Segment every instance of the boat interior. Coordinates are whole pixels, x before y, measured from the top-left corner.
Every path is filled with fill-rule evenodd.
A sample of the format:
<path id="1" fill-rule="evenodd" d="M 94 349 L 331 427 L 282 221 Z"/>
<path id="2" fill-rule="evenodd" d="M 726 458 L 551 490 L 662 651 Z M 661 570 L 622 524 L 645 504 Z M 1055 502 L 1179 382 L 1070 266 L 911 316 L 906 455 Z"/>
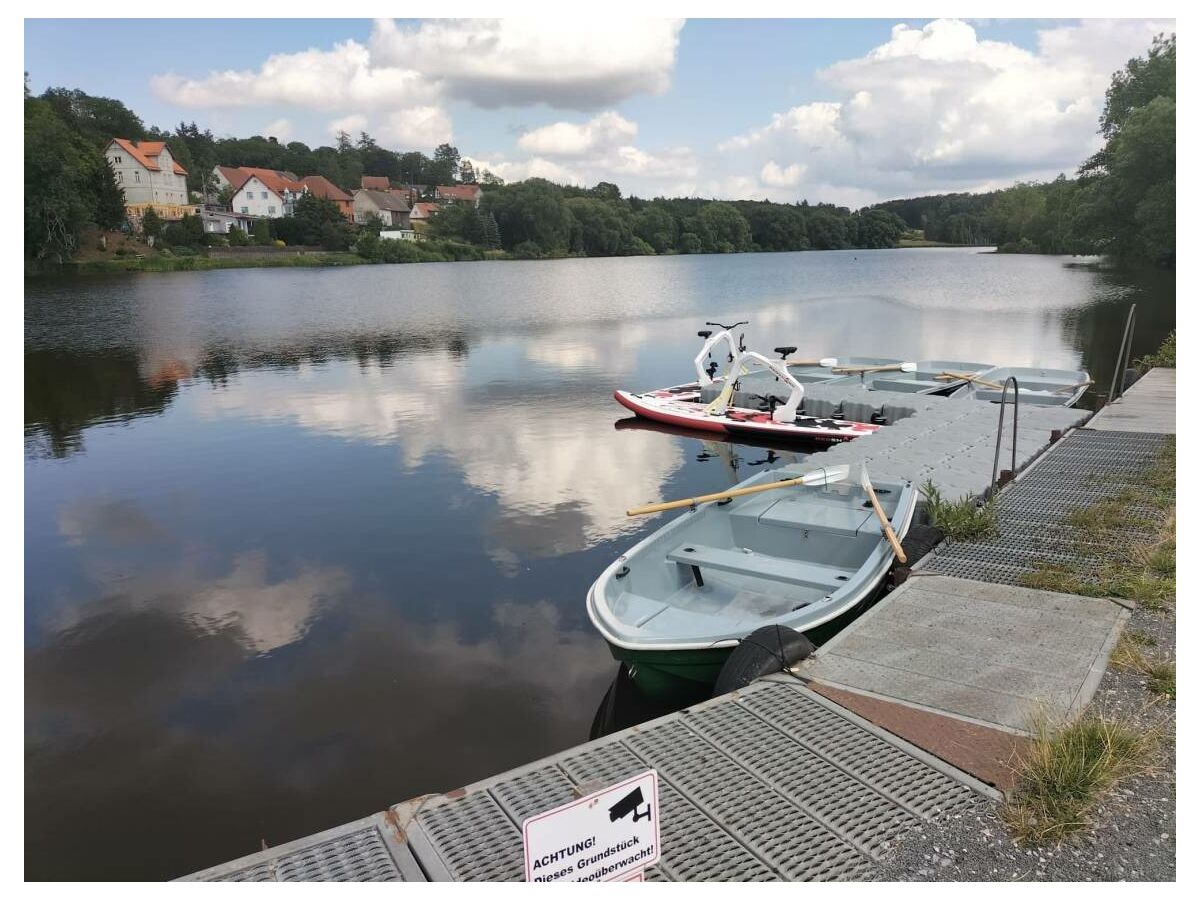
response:
<path id="1" fill-rule="evenodd" d="M 1028 367 L 997 367 L 978 374 L 980 380 L 1000 387 L 993 387 L 988 384 L 966 383 L 951 396 L 958 397 L 970 397 L 984 401 L 999 402 L 1002 394 L 1002 387 L 1008 377 L 1016 377 L 1020 391 L 1020 402 L 1038 405 L 1069 406 L 1078 400 L 1091 384 L 1090 376 L 1084 371 Z"/>
<path id="2" fill-rule="evenodd" d="M 861 485 L 845 481 L 819 487 L 791 487 L 734 498 L 722 504 L 710 503 L 669 523 L 632 551 L 613 575 L 597 584 L 598 600 L 617 638 L 643 643 L 718 642 L 739 638 L 764 624 L 779 622 L 801 630 L 841 612 L 844 602 L 856 603 L 865 588 L 886 571 L 891 559 L 879 522 Z M 916 498 L 911 485 L 881 482 L 873 486 L 886 515 L 898 525 Z M 785 466 L 751 482 L 794 477 L 800 473 Z"/>
<path id="3" fill-rule="evenodd" d="M 961 379 L 938 379 L 940 375 L 947 373 L 962 373 L 976 375 L 993 368 L 993 364 L 976 362 L 945 360 L 923 360 L 916 363 L 917 369 L 913 372 L 893 371 L 866 375 L 867 386 L 873 390 L 913 393 L 929 393 L 948 392 L 960 386 L 965 382 Z"/>

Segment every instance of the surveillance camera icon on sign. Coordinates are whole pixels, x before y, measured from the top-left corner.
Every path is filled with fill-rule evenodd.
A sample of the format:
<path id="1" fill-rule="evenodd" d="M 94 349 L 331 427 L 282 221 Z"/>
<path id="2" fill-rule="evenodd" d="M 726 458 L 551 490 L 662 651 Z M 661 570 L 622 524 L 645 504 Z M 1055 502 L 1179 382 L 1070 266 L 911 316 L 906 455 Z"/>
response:
<path id="1" fill-rule="evenodd" d="M 632 821 L 637 822 L 641 820 L 650 818 L 651 814 L 650 804 L 645 802 L 642 791 L 639 786 L 632 791 L 615 804 L 609 808 L 610 821 L 614 822 L 631 814 L 633 815 Z M 638 808 L 644 805 L 644 811 Z"/>

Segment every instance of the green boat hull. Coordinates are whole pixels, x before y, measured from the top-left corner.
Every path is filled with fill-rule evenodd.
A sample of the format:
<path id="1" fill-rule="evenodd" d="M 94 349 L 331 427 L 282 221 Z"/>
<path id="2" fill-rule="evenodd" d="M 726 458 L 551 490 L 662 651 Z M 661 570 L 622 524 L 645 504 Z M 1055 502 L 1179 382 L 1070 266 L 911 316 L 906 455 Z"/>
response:
<path id="1" fill-rule="evenodd" d="M 647 651 L 626 649 L 609 644 L 610 652 L 616 660 L 625 663 L 631 678 L 641 692 L 654 699 L 685 704 L 697 702 L 711 697 L 713 687 L 725 662 L 732 651 L 732 647 L 698 650 Z"/>

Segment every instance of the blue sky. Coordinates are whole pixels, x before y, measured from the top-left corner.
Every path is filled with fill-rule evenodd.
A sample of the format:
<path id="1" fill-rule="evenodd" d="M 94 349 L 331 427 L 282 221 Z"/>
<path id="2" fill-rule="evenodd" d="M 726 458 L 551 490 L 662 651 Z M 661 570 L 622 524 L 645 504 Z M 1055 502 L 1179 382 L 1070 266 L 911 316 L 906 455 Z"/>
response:
<path id="1" fill-rule="evenodd" d="M 1070 169 L 1095 149 L 1095 127 L 1110 73 L 1174 23 L 1141 21 L 715 20 L 618 22 L 598 20 L 544 25 L 525 20 L 386 20 L 25 20 L 25 62 L 34 92 L 55 84 L 122 99 L 148 123 L 164 126 L 191 119 L 220 135 L 266 133 L 315 145 L 331 142 L 335 125 L 370 131 L 387 147 L 428 150 L 448 138 L 464 153 L 509 179 L 538 175 L 584 184 L 611 179 L 634 193 L 833 200 L 850 206 L 919 192 L 984 188 Z"/>

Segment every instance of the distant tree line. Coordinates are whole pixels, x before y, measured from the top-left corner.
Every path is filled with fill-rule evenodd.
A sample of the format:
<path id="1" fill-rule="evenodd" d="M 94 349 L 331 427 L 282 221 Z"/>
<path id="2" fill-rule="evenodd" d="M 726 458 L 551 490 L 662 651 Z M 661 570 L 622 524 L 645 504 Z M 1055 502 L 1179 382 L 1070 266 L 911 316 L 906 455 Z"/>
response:
<path id="1" fill-rule="evenodd" d="M 490 188 L 483 193 L 480 209 L 449 207 L 430 222 L 431 235 L 487 247 L 497 246 L 517 257 L 540 258 L 571 255 L 606 256 L 895 247 L 906 226 L 900 218 L 888 210 L 871 209 L 853 213 L 847 208 L 824 204 L 780 204 L 762 201 L 720 201 L 698 198 L 624 198 L 618 186 L 604 181 L 591 188 L 558 185 L 539 178 Z"/>
<path id="2" fill-rule="evenodd" d="M 1113 76 L 1099 128 L 1106 141 L 1104 148 L 1081 165 L 1074 180 L 1062 175 L 1049 183 L 1020 183 L 1006 189 L 984 194 L 951 194 L 890 201 L 877 206 L 899 215 L 912 229 L 923 229 L 927 239 L 961 244 L 996 245 L 1003 251 L 1022 252 L 1105 254 L 1122 263 L 1173 266 L 1175 257 L 1175 83 L 1176 37 L 1157 37 L 1144 57 L 1135 58 Z"/>

